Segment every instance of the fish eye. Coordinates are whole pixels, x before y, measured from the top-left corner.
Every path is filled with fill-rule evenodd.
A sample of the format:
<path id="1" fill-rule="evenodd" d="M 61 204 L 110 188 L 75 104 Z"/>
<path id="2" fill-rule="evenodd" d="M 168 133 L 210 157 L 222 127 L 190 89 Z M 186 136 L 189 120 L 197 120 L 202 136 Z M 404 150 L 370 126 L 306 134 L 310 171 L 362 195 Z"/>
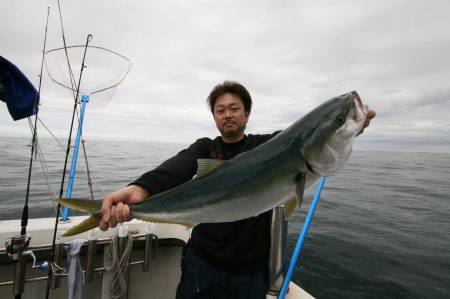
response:
<path id="1" fill-rule="evenodd" d="M 340 114 L 337 118 L 337 121 L 339 125 L 343 124 L 344 122 L 344 117 L 341 115 Z"/>

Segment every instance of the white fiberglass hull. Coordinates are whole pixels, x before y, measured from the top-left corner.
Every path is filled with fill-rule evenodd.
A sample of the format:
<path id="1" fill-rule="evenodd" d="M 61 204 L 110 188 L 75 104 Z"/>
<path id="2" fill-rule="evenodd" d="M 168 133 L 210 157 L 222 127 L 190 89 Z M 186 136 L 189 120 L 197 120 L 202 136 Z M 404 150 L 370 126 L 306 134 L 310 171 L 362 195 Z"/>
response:
<path id="1" fill-rule="evenodd" d="M 155 259 L 151 263 L 148 271 L 143 271 L 142 263 L 145 250 L 145 235 L 150 224 L 133 219 L 128 225 L 128 230 L 135 236 L 130 260 L 131 264 L 128 282 L 128 298 L 175 298 L 176 287 L 181 277 L 180 260 L 182 249 L 189 238 L 191 232 L 183 226 L 167 224 L 155 224 L 153 232 L 159 240 Z M 96 231 L 98 242 L 95 258 L 93 280 L 83 286 L 83 298 L 110 298 L 109 291 L 109 286 L 113 276 L 112 272 L 105 272 L 103 262 L 104 249 L 109 245 L 108 239 L 116 234 L 116 228 L 107 232 Z M 31 237 L 30 249 L 35 254 L 39 261 L 45 260 L 49 255 L 53 236 L 54 218 L 29 219 L 28 233 Z M 47 270 L 31 269 L 32 261 L 30 256 L 25 268 L 25 282 L 22 298 L 45 298 Z M 13 298 L 15 265 L 7 255 L 4 247 L 0 245 L 0 298 Z M 20 220 L 0 221 L 0 239 L 4 240 L 16 234 L 20 227 Z M 50 290 L 50 298 L 67 298 L 67 276 L 61 276 L 60 286 Z M 291 282 L 290 291 L 286 297 L 291 299 L 314 298 Z M 71 217 L 70 222 L 60 223 L 58 231 L 62 232 L 85 219 L 85 216 Z M 91 235 L 84 233 L 74 237 L 60 238 L 61 243 L 68 243 L 74 239 L 88 239 Z M 81 262 L 83 269 L 86 269 L 86 249 L 82 249 L 81 254 Z M 67 267 L 65 254 L 60 263 L 63 268 Z"/>

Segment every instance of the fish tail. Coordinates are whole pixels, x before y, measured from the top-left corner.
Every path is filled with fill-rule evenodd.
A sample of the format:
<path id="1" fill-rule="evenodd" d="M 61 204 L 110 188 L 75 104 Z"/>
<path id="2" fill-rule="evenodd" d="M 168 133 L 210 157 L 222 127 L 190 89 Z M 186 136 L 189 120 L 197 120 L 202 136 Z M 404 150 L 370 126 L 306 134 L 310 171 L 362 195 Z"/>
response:
<path id="1" fill-rule="evenodd" d="M 62 236 L 66 237 L 75 235 L 89 230 L 99 226 L 102 215 L 100 211 L 102 205 L 102 201 L 97 201 L 89 199 L 81 199 L 73 198 L 69 199 L 61 198 L 55 201 L 60 204 L 68 207 L 72 209 L 81 211 L 91 213 L 92 215 L 79 224 L 71 228 L 66 232 Z"/>
<path id="2" fill-rule="evenodd" d="M 88 218 L 83 221 L 79 224 L 72 227 L 61 236 L 66 237 L 67 237 L 82 233 L 97 227 L 99 226 L 99 223 L 102 217 L 102 213 L 97 213 L 92 215 Z"/>

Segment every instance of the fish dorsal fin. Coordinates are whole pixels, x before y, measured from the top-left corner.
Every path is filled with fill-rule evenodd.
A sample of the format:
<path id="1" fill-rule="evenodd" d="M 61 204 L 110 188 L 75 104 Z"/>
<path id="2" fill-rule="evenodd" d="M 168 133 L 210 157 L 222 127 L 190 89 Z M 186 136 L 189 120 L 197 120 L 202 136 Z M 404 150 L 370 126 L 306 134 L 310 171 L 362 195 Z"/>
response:
<path id="1" fill-rule="evenodd" d="M 212 159 L 199 159 L 197 160 L 198 166 L 197 172 L 194 178 L 197 179 L 202 177 L 211 172 L 226 162 L 226 160 Z"/>
<path id="2" fill-rule="evenodd" d="M 285 217 L 288 218 L 292 213 L 296 206 L 301 206 L 304 194 L 306 175 L 302 172 L 297 175 L 296 181 L 295 194 L 293 198 L 289 200 L 284 203 L 284 207 Z"/>

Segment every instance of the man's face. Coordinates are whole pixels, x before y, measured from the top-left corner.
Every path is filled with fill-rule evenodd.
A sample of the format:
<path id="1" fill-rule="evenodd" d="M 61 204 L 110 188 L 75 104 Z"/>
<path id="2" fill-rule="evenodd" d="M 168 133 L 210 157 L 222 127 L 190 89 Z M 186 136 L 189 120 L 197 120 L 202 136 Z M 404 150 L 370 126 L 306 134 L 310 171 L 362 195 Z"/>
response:
<path id="1" fill-rule="evenodd" d="M 245 129 L 249 114 L 245 112 L 244 105 L 240 97 L 234 94 L 229 93 L 225 93 L 217 98 L 214 106 L 213 113 L 214 118 L 216 125 L 222 136 L 230 138 L 236 137 L 243 133 Z"/>

